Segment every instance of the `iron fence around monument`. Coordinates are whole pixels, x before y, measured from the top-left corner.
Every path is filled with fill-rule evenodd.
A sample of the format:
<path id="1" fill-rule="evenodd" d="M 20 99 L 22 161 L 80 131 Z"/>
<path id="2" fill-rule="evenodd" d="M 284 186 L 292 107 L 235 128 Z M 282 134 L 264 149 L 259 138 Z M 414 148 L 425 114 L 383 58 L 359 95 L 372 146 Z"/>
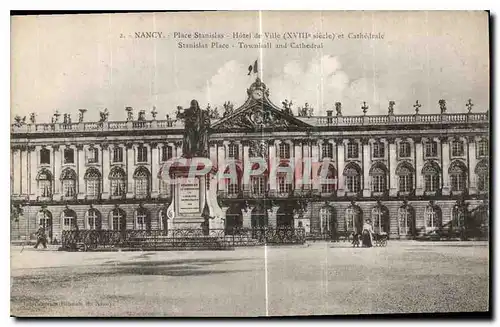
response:
<path id="1" fill-rule="evenodd" d="M 81 249 L 86 250 L 101 250 L 117 248 L 137 248 L 154 250 L 167 249 L 180 249 L 185 248 L 196 249 L 219 249 L 243 246 L 254 246 L 268 244 L 304 244 L 306 240 L 305 230 L 301 228 L 280 227 L 274 228 L 249 228 L 215 229 L 208 230 L 200 229 L 173 229 L 169 231 L 158 230 L 67 230 L 62 232 L 62 249 L 69 250 Z"/>

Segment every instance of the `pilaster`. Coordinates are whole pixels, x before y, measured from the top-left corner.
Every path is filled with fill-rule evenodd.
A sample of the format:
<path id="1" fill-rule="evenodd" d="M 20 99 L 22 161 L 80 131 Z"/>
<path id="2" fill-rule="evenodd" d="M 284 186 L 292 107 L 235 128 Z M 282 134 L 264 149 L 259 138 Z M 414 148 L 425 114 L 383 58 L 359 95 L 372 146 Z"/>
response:
<path id="1" fill-rule="evenodd" d="M 346 194 L 345 193 L 344 176 L 343 176 L 345 164 L 345 148 L 347 140 L 343 139 L 341 140 L 337 140 L 336 144 L 337 144 L 336 148 L 337 154 L 337 181 L 338 185 L 337 196 L 342 197 Z"/>
<path id="2" fill-rule="evenodd" d="M 469 186 L 469 194 L 476 194 L 477 192 L 477 184 L 475 170 L 477 164 L 476 151 L 476 142 L 475 138 L 471 137 L 467 139 L 468 151 L 468 170 Z"/>
<path id="3" fill-rule="evenodd" d="M 151 197 L 153 198 L 157 198 L 159 194 L 159 180 L 158 176 L 159 168 L 159 151 L 158 144 L 156 143 L 152 143 L 150 144 L 151 150 L 151 180 L 152 178 L 151 184 L 152 182 Z"/>
<path id="4" fill-rule="evenodd" d="M 37 153 L 39 153 L 41 149 L 41 146 L 35 146 L 37 147 L 31 149 L 30 152 L 29 160 L 30 172 L 30 194 L 29 199 L 32 200 L 36 200 L 37 196 L 37 179 L 36 181 L 37 175 L 37 168 L 38 166 Z"/>
<path id="5" fill-rule="evenodd" d="M 451 190 L 451 187 L 449 177 L 449 172 L 448 172 L 450 165 L 450 148 L 449 146 L 450 142 L 448 138 L 442 138 L 441 141 L 441 145 L 442 149 L 441 153 L 442 163 L 442 182 L 443 180 L 442 187 L 442 194 L 445 195 L 449 195 Z"/>
<path id="6" fill-rule="evenodd" d="M 416 190 L 415 194 L 418 196 L 422 196 L 424 192 L 423 179 L 422 175 L 423 163 L 423 149 L 421 137 L 417 139 L 415 139 L 415 164 L 416 162 L 415 176 Z"/>
<path id="7" fill-rule="evenodd" d="M 388 155 L 389 157 L 389 196 L 396 196 L 397 194 L 397 187 L 398 189 L 397 182 L 396 170 L 397 164 L 397 149 L 396 144 L 394 139 L 388 139 L 389 147 Z"/>
<path id="8" fill-rule="evenodd" d="M 362 143 L 362 159 L 363 181 L 363 197 L 371 197 L 370 181 L 369 174 L 371 161 L 370 163 L 370 142 L 374 141 L 372 140 L 366 140 L 364 139 Z"/>
<path id="9" fill-rule="evenodd" d="M 126 199 L 130 199 L 134 197 L 134 192 L 133 194 L 134 188 L 134 184 L 133 175 L 135 167 L 134 160 L 135 150 L 138 146 L 135 144 L 126 144 L 126 162 L 127 186 Z"/>
<path id="10" fill-rule="evenodd" d="M 61 196 L 61 185 L 60 176 L 62 164 L 61 155 L 61 150 L 59 146 L 60 145 L 55 145 L 51 148 L 53 149 L 53 165 L 54 191 L 53 198 L 56 200 L 60 200 Z"/>
<path id="11" fill-rule="evenodd" d="M 102 147 L 102 160 L 101 164 L 102 170 L 102 177 L 101 181 L 102 189 L 102 198 L 104 199 L 108 199 L 110 195 L 110 187 L 109 176 L 111 160 L 110 155 L 110 151 L 112 151 L 112 147 L 111 149 L 107 144 L 103 144 Z M 114 146 L 119 147 L 119 144 Z"/>
<path id="12" fill-rule="evenodd" d="M 85 189 L 85 178 L 84 180 L 85 172 L 85 154 L 88 150 L 89 149 L 88 145 L 78 145 L 76 148 L 75 152 L 77 161 L 77 174 L 78 178 L 77 185 L 77 198 L 80 199 L 84 199 L 86 194 Z"/>

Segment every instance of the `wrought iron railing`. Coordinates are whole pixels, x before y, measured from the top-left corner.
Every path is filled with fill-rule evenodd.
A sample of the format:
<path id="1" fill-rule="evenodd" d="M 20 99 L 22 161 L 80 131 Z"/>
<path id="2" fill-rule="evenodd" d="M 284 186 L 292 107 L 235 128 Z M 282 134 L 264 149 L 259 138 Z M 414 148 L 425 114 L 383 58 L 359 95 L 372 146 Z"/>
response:
<path id="1" fill-rule="evenodd" d="M 186 248 L 212 249 L 242 246 L 248 246 L 270 244 L 304 244 L 306 239 L 305 230 L 301 228 L 282 227 L 274 228 L 269 227 L 265 228 L 200 229 L 173 229 L 169 231 L 157 230 L 71 230 L 62 232 L 62 247 L 66 249 L 75 249 L 81 247 L 88 249 L 125 248 L 129 247 L 154 249 L 175 248 L 181 249 Z"/>

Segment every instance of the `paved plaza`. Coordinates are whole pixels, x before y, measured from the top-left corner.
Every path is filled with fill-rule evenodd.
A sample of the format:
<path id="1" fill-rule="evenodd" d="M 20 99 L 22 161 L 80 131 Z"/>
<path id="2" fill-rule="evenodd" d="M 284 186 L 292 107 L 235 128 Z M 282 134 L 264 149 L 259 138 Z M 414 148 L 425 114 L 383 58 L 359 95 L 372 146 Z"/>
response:
<path id="1" fill-rule="evenodd" d="M 19 316 L 260 316 L 433 312 L 488 311 L 489 259 L 488 245 L 484 242 L 442 242 L 390 241 L 387 247 L 366 249 L 348 247 L 347 243 L 336 244 L 320 242 L 297 246 L 285 246 L 237 248 L 233 251 L 120 252 L 58 252 L 54 250 L 37 250 L 15 246 L 11 248 L 11 314 Z"/>

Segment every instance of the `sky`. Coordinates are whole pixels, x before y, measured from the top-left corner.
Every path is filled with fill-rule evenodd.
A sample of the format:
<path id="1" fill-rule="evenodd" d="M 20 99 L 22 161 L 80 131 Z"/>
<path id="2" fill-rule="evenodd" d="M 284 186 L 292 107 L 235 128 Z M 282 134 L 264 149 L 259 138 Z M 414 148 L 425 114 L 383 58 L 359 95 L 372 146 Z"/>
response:
<path id="1" fill-rule="evenodd" d="M 76 122 L 79 108 L 87 108 L 85 122 L 99 119 L 99 111 L 108 108 L 111 120 L 125 120 L 127 106 L 146 111 L 149 120 L 151 110 L 155 105 L 159 120 L 174 112 L 177 106 L 188 107 L 191 99 L 197 99 L 202 107 L 221 107 L 225 101 L 232 101 L 236 108 L 246 100 L 246 90 L 256 77 L 247 75 L 247 67 L 257 59 L 263 81 L 269 89 L 271 101 L 280 106 L 284 99 L 293 100 L 295 112 L 307 102 L 314 108 L 315 114 L 322 115 L 335 108 L 335 102 L 342 102 L 343 115 L 361 115 L 363 100 L 369 105 L 368 114 L 386 114 L 389 100 L 395 101 L 395 114 L 414 113 L 413 105 L 417 99 L 422 105 L 420 113 L 439 113 L 438 101 L 445 98 L 449 112 L 466 112 L 465 102 L 470 98 L 474 104 L 473 111 L 484 112 L 489 109 L 489 55 L 488 16 L 485 12 L 239 12 L 64 15 L 13 17 L 11 23 L 11 116 L 35 113 L 37 122 L 49 122 L 56 109 L 61 113 L 69 113 Z M 178 49 L 177 41 L 189 43 L 200 40 L 175 40 L 171 37 L 174 32 L 228 33 L 263 32 L 313 32 L 344 33 L 346 40 L 323 40 L 323 49 L 240 49 L 236 46 L 228 49 Z M 169 36 L 164 39 L 136 39 L 128 36 L 141 31 L 159 31 Z M 383 33 L 385 39 L 377 40 L 347 39 L 348 33 Z M 237 40 L 226 39 L 220 41 L 237 45 Z"/>

